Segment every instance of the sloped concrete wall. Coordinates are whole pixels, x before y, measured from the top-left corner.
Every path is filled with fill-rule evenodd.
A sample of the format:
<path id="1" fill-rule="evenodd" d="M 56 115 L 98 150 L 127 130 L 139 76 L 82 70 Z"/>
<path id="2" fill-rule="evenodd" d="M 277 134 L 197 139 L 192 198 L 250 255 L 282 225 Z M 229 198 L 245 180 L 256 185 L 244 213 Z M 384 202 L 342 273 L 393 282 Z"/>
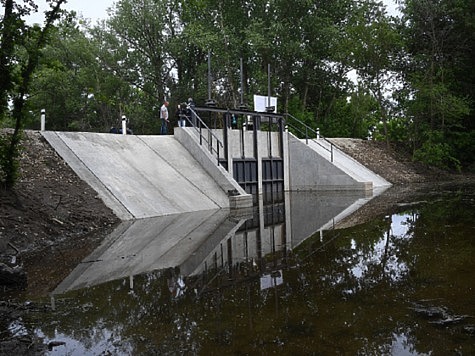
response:
<path id="1" fill-rule="evenodd" d="M 43 135 L 53 147 L 83 180 L 90 184 L 98 193 L 99 197 L 123 220 L 147 218 L 188 212 L 226 208 L 230 208 L 230 200 L 226 188 L 233 185 L 224 178 L 219 182 L 207 171 L 213 171 L 199 162 L 172 136 L 149 136 L 119 135 L 100 133 L 56 132 L 43 132 Z"/>
<path id="2" fill-rule="evenodd" d="M 358 182 L 342 170 L 338 168 L 329 161 L 294 136 L 289 134 L 288 136 L 289 168 L 289 187 L 290 191 L 338 190 L 367 190 L 372 189 L 372 182 Z"/>

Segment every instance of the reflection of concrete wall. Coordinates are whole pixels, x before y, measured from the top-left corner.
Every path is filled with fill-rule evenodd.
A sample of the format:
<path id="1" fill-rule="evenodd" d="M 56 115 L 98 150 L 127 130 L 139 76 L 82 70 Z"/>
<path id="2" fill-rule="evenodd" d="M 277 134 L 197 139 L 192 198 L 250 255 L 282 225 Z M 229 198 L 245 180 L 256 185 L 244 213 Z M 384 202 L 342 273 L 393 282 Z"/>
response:
<path id="1" fill-rule="evenodd" d="M 232 238 L 237 230 L 238 230 L 245 221 L 245 219 L 238 221 L 227 219 L 222 221 L 217 227 L 216 225 L 212 232 L 193 253 L 192 255 L 188 256 L 185 262 L 179 265 L 183 275 L 194 275 L 202 272 L 211 265 L 208 264 L 211 263 L 210 256 L 214 255 L 214 252 L 218 245 L 224 249 L 226 241 Z M 203 226 L 207 226 L 207 222 L 204 222 Z"/>
<path id="2" fill-rule="evenodd" d="M 166 268 L 179 266 L 184 274 L 189 274 L 198 268 L 209 253 L 226 235 L 240 227 L 240 222 L 228 220 L 229 210 L 221 209 L 174 215 L 133 221 L 127 221 L 118 226 L 115 231 L 104 240 L 102 244 L 75 269 L 56 289 L 54 293 L 61 293 L 67 290 L 78 289 L 126 277 Z"/>
<path id="3" fill-rule="evenodd" d="M 258 257 L 267 255 L 275 251 L 282 251 L 286 246 L 282 243 L 283 239 L 283 235 L 285 228 L 284 224 L 279 224 L 274 226 L 270 226 L 263 229 L 253 229 L 245 231 L 240 231 L 227 239 L 220 242 L 207 257 L 202 266 L 212 267 L 215 263 L 217 268 L 221 268 L 227 265 L 232 265 L 251 260 L 256 260 Z M 228 253 L 229 244 L 231 244 L 231 257 Z"/>
<path id="4" fill-rule="evenodd" d="M 279 224 L 274 226 L 268 226 L 262 230 L 261 244 L 262 248 L 262 255 L 266 255 L 276 251 L 280 251 L 285 248 L 285 244 L 282 243 L 285 228 L 283 224 Z"/>
<path id="5" fill-rule="evenodd" d="M 359 206 L 358 202 L 360 199 L 366 201 L 367 198 L 363 192 L 353 192 L 349 191 L 343 192 L 337 192 L 324 191 L 320 192 L 292 192 L 287 195 L 290 201 L 291 239 L 291 248 L 294 248 L 303 241 L 312 235 L 337 216 L 347 209 L 354 205 L 355 209 Z"/>
<path id="6" fill-rule="evenodd" d="M 250 230 L 245 232 L 238 232 L 223 239 L 220 240 L 208 254 L 202 262 L 198 269 L 193 272 L 194 275 L 201 273 L 210 268 L 222 268 L 226 266 L 230 266 L 251 259 L 255 259 L 258 255 L 258 247 L 257 243 L 259 238 L 256 230 Z M 230 251 L 232 255 L 228 255 Z"/>
<path id="7" fill-rule="evenodd" d="M 263 208 L 260 204 L 259 226 L 245 230 L 235 230 L 224 237 L 214 239 L 216 245 L 209 250 L 208 255 L 204 257 L 200 267 L 192 273 L 199 274 L 209 268 L 220 268 L 255 259 L 280 251 L 293 248 L 322 228 L 327 226 L 336 217 L 340 218 L 342 214 L 349 213 L 355 210 L 370 198 L 363 192 L 356 191 L 338 192 L 290 192 L 285 195 L 286 202 L 285 204 L 286 210 L 285 223 L 279 223 L 269 226 L 264 226 Z"/>
<path id="8" fill-rule="evenodd" d="M 155 218 L 124 222 L 117 227 L 115 231 L 58 286 L 53 294 L 100 284 L 109 281 L 172 267 L 179 267 L 181 274 L 187 276 L 200 274 L 210 268 L 217 267 L 231 266 L 244 261 L 254 260 L 273 253 L 293 248 L 309 237 L 338 215 L 355 206 L 355 202 L 366 200 L 362 193 L 352 192 L 293 192 L 285 194 L 285 218 L 279 215 L 277 220 L 264 219 L 265 210 L 261 199 L 257 217 L 250 213 L 239 217 L 230 217 L 229 210 L 222 209 L 164 216 Z M 252 228 L 245 229 L 243 225 L 246 220 L 253 218 Z M 275 225 L 270 225 L 271 221 L 275 221 Z M 269 222 L 265 227 L 265 221 Z M 281 202 L 279 209 L 283 206 Z"/>

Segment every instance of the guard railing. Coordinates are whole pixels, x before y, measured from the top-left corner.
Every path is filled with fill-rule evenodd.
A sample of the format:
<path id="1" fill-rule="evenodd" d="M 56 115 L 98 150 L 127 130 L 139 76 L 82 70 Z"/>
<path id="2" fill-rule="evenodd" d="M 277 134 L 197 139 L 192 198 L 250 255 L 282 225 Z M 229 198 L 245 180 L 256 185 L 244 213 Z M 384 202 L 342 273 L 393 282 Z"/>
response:
<path id="1" fill-rule="evenodd" d="M 318 129 L 314 129 L 309 126 L 294 116 L 286 112 L 285 116 L 287 117 L 286 124 L 296 136 L 300 138 L 305 139 L 307 146 L 309 140 L 310 140 L 320 146 L 330 154 L 330 161 L 333 162 L 334 152 L 334 144 L 321 135 L 320 134 Z M 323 146 L 322 141 L 328 144 Z"/>
<path id="2" fill-rule="evenodd" d="M 217 164 L 220 165 L 220 147 L 223 148 L 224 146 L 220 139 L 219 139 L 205 123 L 197 113 L 191 106 L 187 106 L 187 109 L 191 112 L 192 116 L 186 116 L 186 119 L 193 128 L 198 132 L 200 145 L 206 144 L 210 153 L 213 155 L 216 155 L 217 160 Z M 193 120 L 195 117 L 196 121 Z"/>

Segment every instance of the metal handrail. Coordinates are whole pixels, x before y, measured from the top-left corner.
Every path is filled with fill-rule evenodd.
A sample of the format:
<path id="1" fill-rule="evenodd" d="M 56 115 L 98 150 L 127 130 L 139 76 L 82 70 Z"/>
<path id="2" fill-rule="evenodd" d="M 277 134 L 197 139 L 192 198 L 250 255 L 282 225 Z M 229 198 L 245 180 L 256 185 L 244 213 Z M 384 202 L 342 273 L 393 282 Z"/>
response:
<path id="1" fill-rule="evenodd" d="M 187 104 L 187 108 L 199 121 L 198 128 L 191 119 L 191 117 L 185 116 L 186 120 L 190 123 L 191 127 L 194 127 L 197 132 L 198 132 L 200 140 L 199 139 L 200 145 L 203 145 L 203 140 L 208 144 L 208 150 L 212 153 L 210 154 L 216 153 L 218 167 L 220 164 L 220 152 L 219 147 L 225 148 L 220 139 L 218 138 L 204 122 L 198 114 Z M 216 140 L 217 144 L 217 148 L 214 150 L 212 138 Z M 203 133 L 203 127 L 208 133 L 208 140 Z"/>
<path id="2" fill-rule="evenodd" d="M 286 124 L 296 131 L 305 136 L 306 143 L 308 146 L 308 140 L 314 142 L 324 149 L 330 153 L 331 162 L 333 162 L 334 152 L 334 144 L 318 133 L 318 130 L 315 130 L 294 116 L 288 113 L 285 114 L 285 115 L 305 128 L 304 130 L 294 125 L 287 119 Z M 330 145 L 330 149 L 329 149 L 320 143 L 319 140 L 322 140 L 326 142 Z M 309 137 L 309 132 L 315 133 L 315 137 Z"/>

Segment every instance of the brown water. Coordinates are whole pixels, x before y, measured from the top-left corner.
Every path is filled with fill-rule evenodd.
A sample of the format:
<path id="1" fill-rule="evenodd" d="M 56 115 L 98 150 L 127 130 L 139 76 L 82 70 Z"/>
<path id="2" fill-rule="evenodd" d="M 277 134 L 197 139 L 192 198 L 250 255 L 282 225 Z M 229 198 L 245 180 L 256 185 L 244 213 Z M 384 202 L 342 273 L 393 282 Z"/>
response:
<path id="1" fill-rule="evenodd" d="M 227 236 L 207 258 L 201 273 L 183 277 L 178 268 L 154 271 L 110 281 L 90 287 L 53 296 L 54 311 L 36 314 L 11 326 L 11 331 L 21 333 L 23 328 L 30 328 L 47 341 L 63 341 L 66 345 L 56 346 L 50 354 L 66 355 L 103 354 L 126 355 L 259 355 L 276 354 L 308 355 L 420 355 L 475 355 L 475 194 L 470 188 L 428 193 L 422 201 L 402 205 L 390 214 L 377 216 L 370 222 L 347 229 L 317 231 L 300 243 L 289 246 L 289 234 L 295 231 L 294 223 L 285 218 L 285 205 L 267 206 L 262 215 L 256 214 L 236 231 L 234 238 L 245 237 L 242 243 L 231 242 L 234 236 Z M 261 221 L 266 226 L 255 245 L 256 227 Z"/>

